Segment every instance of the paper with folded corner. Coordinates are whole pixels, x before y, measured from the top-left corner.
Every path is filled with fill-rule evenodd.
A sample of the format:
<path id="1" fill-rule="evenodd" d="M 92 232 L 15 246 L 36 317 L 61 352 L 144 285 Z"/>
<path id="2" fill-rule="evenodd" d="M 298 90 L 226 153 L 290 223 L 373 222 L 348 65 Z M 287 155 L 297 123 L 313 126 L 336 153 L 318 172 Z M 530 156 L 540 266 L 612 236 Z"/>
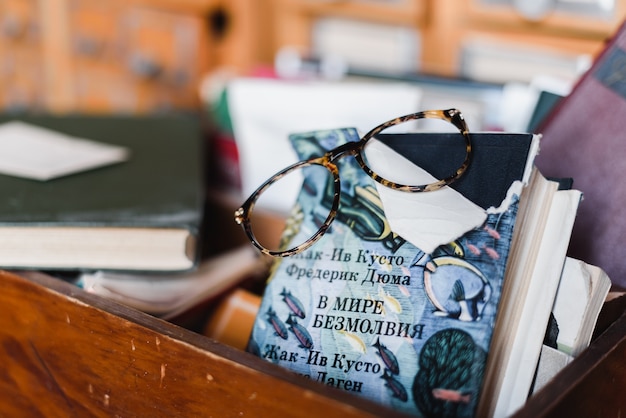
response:
<path id="1" fill-rule="evenodd" d="M 20 121 L 12 121 L 0 125 L 0 173 L 18 177 L 22 177 L 44 181 L 127 160 L 130 153 L 126 148 L 75 137 Z"/>
<path id="2" fill-rule="evenodd" d="M 376 183 L 376 187 L 382 202 L 386 217 L 393 231 L 409 242 L 427 253 L 432 253 L 437 247 L 450 243 L 470 230 L 483 224 L 487 216 L 485 210 L 478 206 L 450 187 L 446 187 L 434 192 L 410 193 L 392 189 Z M 378 154 L 385 155 L 385 166 L 393 168 L 394 172 L 393 177 L 388 177 L 377 167 L 376 171 L 384 177 L 391 178 L 403 184 L 429 184 L 435 182 L 436 178 L 381 142 L 373 139 L 368 146 L 368 159 L 376 154 L 375 160 L 379 161 Z"/>

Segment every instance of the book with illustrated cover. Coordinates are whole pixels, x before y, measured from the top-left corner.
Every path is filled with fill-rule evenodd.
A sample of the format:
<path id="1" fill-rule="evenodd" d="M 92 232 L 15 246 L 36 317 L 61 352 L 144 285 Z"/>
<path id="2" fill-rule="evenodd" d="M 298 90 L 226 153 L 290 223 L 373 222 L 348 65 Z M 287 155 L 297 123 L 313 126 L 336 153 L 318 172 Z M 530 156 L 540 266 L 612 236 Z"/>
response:
<path id="1" fill-rule="evenodd" d="M 529 222 L 527 211 L 534 206 L 519 199 L 524 185 L 528 183 L 533 166 L 537 137 L 529 134 L 472 133 L 473 159 L 469 171 L 450 187 L 484 214 L 483 222 L 462 232 L 449 242 L 424 250 L 394 231 L 387 217 L 389 213 L 374 181 L 366 175 L 351 157 L 338 162 L 341 181 L 341 201 L 337 218 L 323 237 L 307 250 L 293 256 L 277 259 L 273 266 L 247 349 L 264 359 L 321 383 L 365 397 L 400 411 L 421 416 L 474 416 L 484 382 L 485 365 L 489 354 L 513 242 L 535 239 L 546 220 L 541 216 L 529 233 L 519 238 L 522 220 Z M 439 133 L 381 135 L 379 139 L 391 150 L 437 177 L 450 170 L 446 166 L 448 151 L 455 134 Z M 325 178 L 305 171 L 303 186 L 282 238 L 285 249 L 299 241 L 299 234 L 309 235 L 318 228 L 328 212 L 329 191 Z M 338 129 L 290 136 L 300 159 L 360 138 L 355 129 Z M 437 230 L 454 215 L 443 207 L 434 209 L 446 215 L 427 219 L 427 228 Z M 548 211 L 555 187 L 546 187 L 532 198 Z M 410 219 L 419 220 L 421 214 L 409 212 Z M 410 195 L 436 195 L 436 191 Z"/>

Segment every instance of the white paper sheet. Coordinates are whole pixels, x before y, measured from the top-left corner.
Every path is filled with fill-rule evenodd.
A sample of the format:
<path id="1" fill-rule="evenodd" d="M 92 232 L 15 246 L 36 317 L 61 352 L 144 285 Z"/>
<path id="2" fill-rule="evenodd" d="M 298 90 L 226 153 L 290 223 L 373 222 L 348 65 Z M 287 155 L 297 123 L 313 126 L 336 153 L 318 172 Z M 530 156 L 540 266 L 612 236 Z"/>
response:
<path id="1" fill-rule="evenodd" d="M 366 82 L 287 81 L 270 79 L 240 78 L 231 81 L 227 87 L 229 109 L 239 152 L 243 197 L 247 197 L 264 181 L 280 170 L 297 161 L 297 157 L 288 140 L 290 134 L 327 129 L 354 127 L 362 132 L 366 132 L 383 122 L 405 114 L 413 113 L 420 110 L 421 89 L 405 83 L 387 82 L 376 83 Z M 273 201 L 273 209 L 288 214 L 301 184 L 293 181 L 292 196 L 277 196 Z"/>
<path id="2" fill-rule="evenodd" d="M 47 180 L 123 161 L 128 158 L 129 153 L 126 148 L 70 136 L 59 132 L 19 121 L 12 121 L 0 125 L 0 173 L 20 177 L 42 180 Z"/>

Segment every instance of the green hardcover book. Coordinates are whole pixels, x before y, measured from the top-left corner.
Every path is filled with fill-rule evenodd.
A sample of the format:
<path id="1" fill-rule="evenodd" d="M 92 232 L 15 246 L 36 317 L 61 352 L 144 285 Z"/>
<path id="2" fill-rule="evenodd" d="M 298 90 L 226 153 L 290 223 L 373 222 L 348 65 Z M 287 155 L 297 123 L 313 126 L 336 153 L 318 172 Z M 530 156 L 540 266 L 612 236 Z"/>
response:
<path id="1" fill-rule="evenodd" d="M 198 241 L 204 206 L 201 133 L 197 119 L 183 115 L 146 117 L 104 116 L 37 116 L 0 117 L 0 123 L 19 121 L 56 132 L 126 148 L 130 157 L 125 161 L 43 181 L 0 174 L 0 189 L 3 193 L 0 206 L 0 268 L 27 269 L 161 271 L 186 271 L 196 266 L 198 255 Z"/>
<path id="2" fill-rule="evenodd" d="M 468 172 L 450 187 L 485 213 L 483 221 L 450 241 L 433 248 L 420 248 L 396 233 L 389 217 L 397 208 L 387 207 L 373 180 L 364 173 L 352 157 L 337 162 L 341 178 L 341 201 L 336 220 L 319 240 L 307 250 L 289 257 L 276 259 L 253 328 L 248 350 L 266 360 L 290 369 L 315 381 L 365 397 L 394 409 L 419 416 L 474 416 L 485 385 L 487 359 L 501 350 L 503 341 L 491 341 L 500 310 L 508 311 L 509 300 L 504 304 L 506 277 L 522 270 L 519 264 L 533 264 L 534 251 L 524 250 L 524 244 L 538 240 L 545 224 L 545 217 L 531 223 L 531 218 L 548 211 L 555 187 L 534 185 L 533 198 L 522 185 L 530 182 L 536 139 L 530 134 L 472 133 L 473 160 Z M 329 200 L 333 197 L 326 178 L 313 169 L 303 172 L 304 183 L 284 234 L 281 248 L 291 248 L 319 228 L 329 210 Z M 391 148 L 438 179 L 450 171 L 458 134 L 391 134 L 378 137 Z M 304 159 L 360 138 L 353 128 L 292 135 L 291 140 L 299 158 Z M 448 220 L 463 217 L 465 209 L 452 214 L 447 206 L 441 206 L 426 219 L 432 231 L 443 230 Z M 411 230 L 424 220 L 423 213 L 408 212 L 407 219 Z M 429 203 L 440 191 L 420 194 Z M 403 171 L 402 164 L 394 165 L 398 172 Z"/>

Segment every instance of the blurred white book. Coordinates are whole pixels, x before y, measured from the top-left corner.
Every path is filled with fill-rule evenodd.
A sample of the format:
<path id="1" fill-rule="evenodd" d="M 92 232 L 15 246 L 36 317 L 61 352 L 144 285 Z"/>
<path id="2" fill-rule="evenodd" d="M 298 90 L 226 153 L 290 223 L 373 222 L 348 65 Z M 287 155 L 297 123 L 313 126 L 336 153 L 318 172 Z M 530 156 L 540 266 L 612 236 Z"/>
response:
<path id="1" fill-rule="evenodd" d="M 608 276 L 601 268 L 573 258 L 567 257 L 554 306 L 553 312 L 559 327 L 557 342 L 559 350 L 575 357 L 589 346 L 599 313 L 611 287 L 611 282 Z"/>
<path id="2" fill-rule="evenodd" d="M 338 82 L 316 81 L 289 81 L 254 78 L 235 78 L 227 84 L 228 107 L 239 155 L 239 168 L 241 173 L 242 195 L 247 197 L 264 181 L 280 170 L 294 163 L 298 160 L 288 141 L 289 134 L 318 130 L 354 127 L 364 133 L 381 123 L 396 117 L 421 110 L 422 90 L 407 83 L 395 82 Z M 267 209 L 286 214 L 290 211 L 301 184 L 294 174 L 282 181 L 292 182 L 291 188 L 284 194 L 275 194 L 270 188 Z"/>
<path id="3" fill-rule="evenodd" d="M 164 319 L 171 319 L 199 304 L 218 296 L 247 278 L 266 270 L 265 261 L 249 244 L 201 262 L 196 270 L 184 273 L 156 275 L 152 274 L 130 274 L 102 271 L 83 273 L 76 283 L 87 291 Z"/>
<path id="4" fill-rule="evenodd" d="M 557 348 L 543 345 L 537 369 L 537 373 L 533 389 L 534 393 L 547 383 L 564 367 L 589 346 L 596 324 L 598 317 L 611 286 L 611 280 L 602 269 L 571 257 L 567 256 L 552 312 L 558 325 Z"/>
<path id="5" fill-rule="evenodd" d="M 509 287 L 503 289 L 503 298 L 509 305 L 506 310 L 500 312 L 496 320 L 509 325 L 495 330 L 494 337 L 506 341 L 496 350 L 492 349 L 488 358 L 485 375 L 491 379 L 484 389 L 478 409 L 477 416 L 491 416 L 500 417 L 509 416 L 524 405 L 531 390 L 546 330 L 557 293 L 572 229 L 581 197 L 580 190 L 555 190 L 552 204 L 544 210 L 545 221 L 538 240 L 527 246 L 527 253 L 536 255 L 536 260 L 530 265 L 526 260 L 510 268 L 517 273 L 511 276 Z M 559 187 L 556 183 L 547 180 L 536 170 L 532 180 L 547 184 L 554 188 Z M 528 269 L 523 266 L 528 266 L 530 280 L 522 280 L 521 273 Z"/>
<path id="6" fill-rule="evenodd" d="M 324 17 L 315 20 L 312 27 L 311 40 L 314 54 L 322 56 L 332 56 L 339 57 L 349 65 L 365 69 L 388 72 L 397 74 L 417 72 L 420 60 L 421 38 L 419 31 L 412 27 L 407 25 L 390 24 L 334 17 Z"/>

